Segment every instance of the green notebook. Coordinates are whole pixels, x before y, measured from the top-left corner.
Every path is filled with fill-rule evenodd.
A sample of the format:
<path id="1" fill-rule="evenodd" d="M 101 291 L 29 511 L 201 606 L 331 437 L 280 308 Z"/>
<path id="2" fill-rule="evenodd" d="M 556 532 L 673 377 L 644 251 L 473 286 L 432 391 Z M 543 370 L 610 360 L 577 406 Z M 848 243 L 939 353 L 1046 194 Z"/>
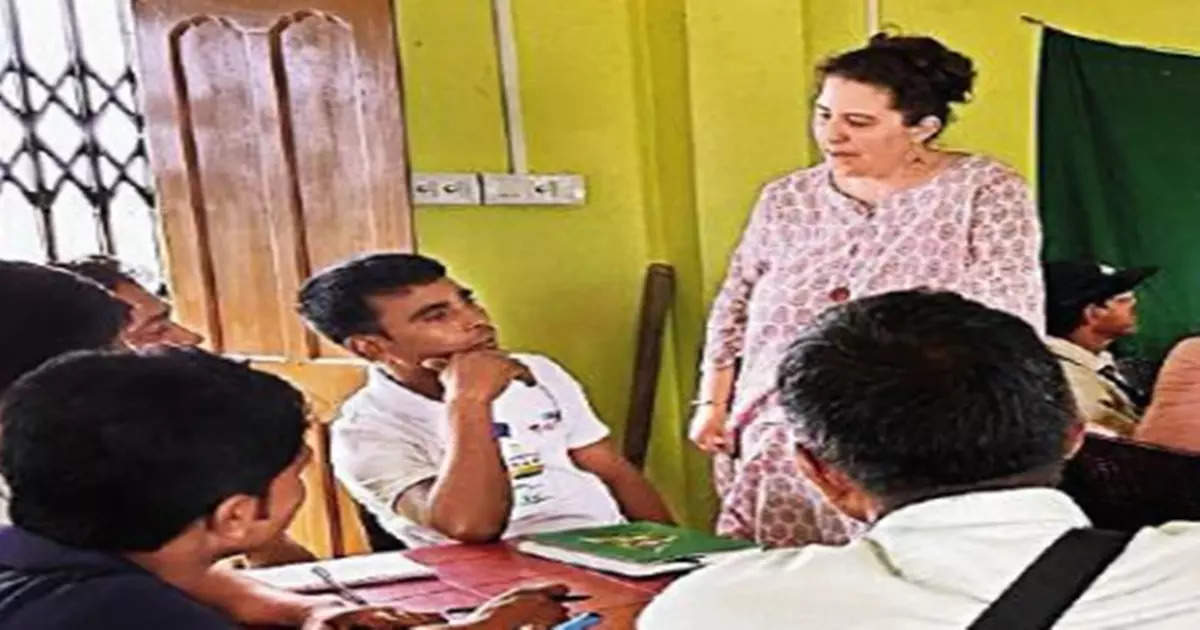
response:
<path id="1" fill-rule="evenodd" d="M 653 564 L 695 559 L 712 554 L 755 548 L 754 542 L 724 538 L 698 531 L 651 522 L 634 522 L 626 524 L 570 530 L 526 536 L 523 540 L 532 541 L 539 544 L 601 557 L 641 564 Z"/>

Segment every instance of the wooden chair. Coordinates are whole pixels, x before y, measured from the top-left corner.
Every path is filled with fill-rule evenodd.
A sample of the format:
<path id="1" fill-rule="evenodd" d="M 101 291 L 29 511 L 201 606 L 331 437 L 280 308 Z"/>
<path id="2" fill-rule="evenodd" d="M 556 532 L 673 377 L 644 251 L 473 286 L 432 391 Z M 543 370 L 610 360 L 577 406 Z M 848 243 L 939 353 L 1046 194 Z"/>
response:
<path id="1" fill-rule="evenodd" d="M 668 312 L 674 298 L 675 280 L 673 266 L 654 262 L 648 267 L 644 282 L 630 399 L 630 405 L 627 417 L 623 450 L 625 457 L 639 469 L 644 467 L 651 429 L 659 372 L 662 356 L 662 338 Z"/>
<path id="2" fill-rule="evenodd" d="M 330 455 L 330 432 L 328 422 L 316 423 L 317 441 L 317 449 L 316 458 L 321 467 L 320 478 L 330 538 L 330 547 L 333 557 L 341 557 L 346 554 L 343 534 L 345 528 L 338 502 L 338 494 L 339 486 L 333 471 Z M 371 551 L 377 552 L 408 549 L 406 545 L 386 531 L 366 508 L 355 501 L 356 512 Z"/>
<path id="3" fill-rule="evenodd" d="M 325 513 L 328 524 L 330 551 L 333 558 L 343 557 L 346 553 L 343 524 L 338 502 L 338 486 L 332 467 L 330 443 L 330 431 L 328 422 L 315 422 L 313 425 L 316 437 L 316 450 L 314 458 L 320 467 L 319 479 L 321 487 Z"/>
<path id="4" fill-rule="evenodd" d="M 1169 449 L 1134 441 L 1089 434 L 1079 452 L 1064 468 L 1060 489 L 1072 496 L 1097 527 L 1129 531 L 1174 520 L 1200 521 L 1200 493 L 1195 480 L 1200 479 L 1200 453 Z"/>

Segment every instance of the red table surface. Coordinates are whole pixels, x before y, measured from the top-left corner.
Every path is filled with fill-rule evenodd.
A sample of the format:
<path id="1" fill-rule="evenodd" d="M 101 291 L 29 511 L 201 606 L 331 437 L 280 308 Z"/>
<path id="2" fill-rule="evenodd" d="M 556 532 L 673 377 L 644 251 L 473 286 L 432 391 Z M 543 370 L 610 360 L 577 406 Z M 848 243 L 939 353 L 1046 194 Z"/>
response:
<path id="1" fill-rule="evenodd" d="M 514 586 L 533 583 L 564 583 L 570 592 L 591 595 L 588 600 L 567 604 L 572 614 L 588 611 L 598 612 L 603 617 L 595 629 L 632 629 L 637 616 L 653 597 L 667 586 L 675 576 L 636 579 L 607 574 L 522 554 L 503 543 L 483 545 L 448 545 L 418 549 L 406 553 L 409 558 L 436 569 L 437 577 L 355 588 L 369 602 L 385 602 L 415 611 L 441 611 L 449 607 L 474 606 Z"/>

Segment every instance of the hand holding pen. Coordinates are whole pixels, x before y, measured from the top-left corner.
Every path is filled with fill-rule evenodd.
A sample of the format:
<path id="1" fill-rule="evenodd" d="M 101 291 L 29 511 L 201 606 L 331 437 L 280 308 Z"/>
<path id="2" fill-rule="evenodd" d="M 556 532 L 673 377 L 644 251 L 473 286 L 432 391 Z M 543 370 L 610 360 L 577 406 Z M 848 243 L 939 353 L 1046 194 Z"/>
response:
<path id="1" fill-rule="evenodd" d="M 317 566 L 310 570 L 329 586 L 350 608 L 342 606 L 324 609 L 313 615 L 301 630 L 401 630 L 420 627 L 437 628 L 446 623 L 446 618 L 437 613 L 409 611 L 389 604 L 373 604 L 339 581 L 325 567 Z"/>
<path id="2" fill-rule="evenodd" d="M 453 627 L 460 628 L 473 628 L 479 630 L 520 627 L 551 628 L 567 619 L 567 611 L 562 601 L 578 601 L 588 596 L 569 594 L 566 585 L 559 584 L 515 587 L 485 602 Z M 445 618 L 435 613 L 413 613 L 388 606 L 371 606 L 368 601 L 341 583 L 322 567 L 314 567 L 313 572 L 327 584 L 346 602 L 355 606 L 368 606 L 331 615 L 323 621 L 311 626 L 306 623 L 305 630 L 356 630 L 357 626 L 364 630 L 377 630 L 406 628 L 419 626 L 444 627 Z"/>

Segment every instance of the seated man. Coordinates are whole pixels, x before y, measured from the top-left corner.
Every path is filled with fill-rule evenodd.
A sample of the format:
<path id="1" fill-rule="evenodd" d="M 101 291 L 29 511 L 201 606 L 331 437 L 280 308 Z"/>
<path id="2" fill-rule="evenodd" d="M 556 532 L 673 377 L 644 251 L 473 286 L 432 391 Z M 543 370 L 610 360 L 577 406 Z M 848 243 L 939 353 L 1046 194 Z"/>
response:
<path id="1" fill-rule="evenodd" d="M 68 351 L 122 346 L 118 335 L 127 323 L 129 307 L 114 299 L 100 287 L 68 273 L 56 271 L 31 263 L 0 260 L 0 321 L 0 395 L 13 382 L 48 359 Z M 0 525 L 8 524 L 9 491 L 0 476 Z"/>
<path id="2" fill-rule="evenodd" d="M 557 364 L 539 355 L 502 353 L 488 315 L 465 288 L 445 276 L 444 266 L 429 258 L 407 254 L 376 254 L 346 261 L 318 273 L 304 284 L 299 297 L 299 311 L 318 332 L 373 363 L 366 385 L 346 402 L 332 428 L 332 460 L 338 477 L 355 499 L 366 506 L 387 530 L 411 547 L 453 539 L 477 543 L 527 533 L 616 523 L 628 519 L 669 522 L 670 517 L 657 492 L 611 445 L 606 427 L 595 416 L 579 384 Z"/>
<path id="3" fill-rule="evenodd" d="M 679 579 L 644 611 L 638 627 L 655 630 L 721 628 L 903 628 L 909 630 L 967 628 L 1039 555 L 1068 530 L 1090 526 L 1086 517 L 1068 496 L 1054 489 L 1065 456 L 1079 446 L 1084 432 L 1061 368 L 1031 327 L 1013 316 L 951 294 L 908 291 L 879 295 L 830 309 L 794 341 L 777 373 L 782 400 L 795 434 L 799 467 L 837 508 L 872 525 L 861 538 L 842 547 L 812 546 L 755 553 Z M 1188 522 L 1143 529 L 1069 608 L 1057 628 L 1195 628 L 1200 622 L 1200 527 Z"/>
<path id="4" fill-rule="evenodd" d="M 1061 364 L 1089 431 L 1125 437 L 1133 435 L 1142 413 L 1143 397 L 1120 374 L 1107 348 L 1113 341 L 1136 332 L 1137 322 L 1135 287 L 1158 271 L 1156 267 L 1119 270 L 1093 263 L 1051 262 L 1044 264 L 1046 299 L 1048 345 Z"/>
<path id="5" fill-rule="evenodd" d="M 0 260 L 0 304 L 10 305 L 0 311 L 0 394 L 19 378 L 53 357 L 70 351 L 124 347 L 120 334 L 127 329 L 130 306 L 116 299 L 102 287 L 77 275 L 30 263 Z M 186 585 L 186 591 L 194 598 L 224 611 L 233 618 L 248 624 L 297 626 L 304 622 L 307 628 L 326 627 L 343 628 L 354 622 L 371 629 L 393 627 L 385 621 L 362 620 L 354 610 L 349 612 L 333 597 L 295 594 L 270 587 L 229 570 L 214 566 L 206 576 Z M 6 552 L 23 553 L 20 547 L 0 545 L 0 572 L 12 566 Z M 0 506 L 7 522 L 8 493 L 5 488 Z M 3 609 L 5 596 L 0 593 L 0 620 L 6 619 Z M 528 594 L 520 593 L 509 600 L 529 600 Z M 36 625 L 15 627 L 47 627 Z M 138 624 L 130 627 L 148 627 Z"/>
<path id="6" fill-rule="evenodd" d="M 177 630 L 237 630 L 235 621 L 187 596 L 210 578 L 213 562 L 270 541 L 288 524 L 306 494 L 299 474 L 311 455 L 302 438 L 307 423 L 302 395 L 279 378 L 198 350 L 164 347 L 144 354 L 83 352 L 56 358 L 12 384 L 0 401 L 4 440 L 0 444 L 0 463 L 12 486 L 14 527 L 0 528 L 0 627 L 48 630 L 159 628 Z M 521 618 L 512 617 L 513 604 L 487 608 L 465 625 L 477 628 L 513 628 L 528 622 L 550 625 L 565 618 L 563 606 L 552 601 L 552 592 L 529 590 L 520 595 Z M 439 616 L 390 610 L 363 611 L 339 615 L 355 617 L 347 627 L 371 628 L 446 627 Z"/>
<path id="7" fill-rule="evenodd" d="M 171 305 L 145 289 L 121 267 L 120 262 L 111 257 L 95 255 L 53 266 L 90 279 L 103 286 L 121 301 L 129 306 L 127 321 L 121 333 L 122 340 L 130 347 L 138 349 L 160 344 L 188 347 L 197 345 L 204 340 L 201 335 L 171 319 Z M 238 562 L 258 567 L 316 560 L 312 553 L 283 532 L 278 538 L 268 542 L 263 547 L 248 551 Z"/>
<path id="8" fill-rule="evenodd" d="M 199 334 L 171 319 L 171 304 L 148 291 L 128 273 L 123 270 L 119 261 L 107 256 L 95 255 L 64 263 L 58 263 L 53 266 L 87 278 L 103 286 L 130 307 L 128 322 L 122 332 L 122 340 L 132 348 L 141 348 L 157 344 L 165 344 L 188 347 L 200 344 L 205 339 Z"/>

